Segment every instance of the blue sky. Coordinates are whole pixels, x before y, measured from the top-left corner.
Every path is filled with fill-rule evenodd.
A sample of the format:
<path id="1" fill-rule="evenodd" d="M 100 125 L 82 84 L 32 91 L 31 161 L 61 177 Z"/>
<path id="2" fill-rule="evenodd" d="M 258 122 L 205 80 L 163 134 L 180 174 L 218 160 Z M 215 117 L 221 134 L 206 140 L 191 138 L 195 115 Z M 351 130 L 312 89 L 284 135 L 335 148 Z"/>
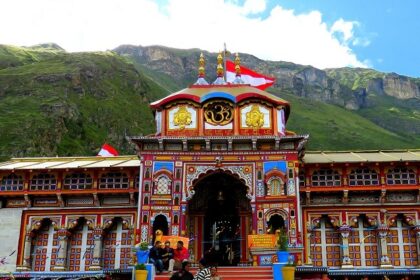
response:
<path id="1" fill-rule="evenodd" d="M 311 65 L 322 69 L 336 67 L 369 67 L 386 72 L 394 72 L 420 78 L 420 49 L 419 22 L 420 1 L 360 0 L 345 1 L 317 0 L 149 0 L 2 0 L 0 4 L 1 15 L 0 20 L 0 44 L 7 44 L 25 46 L 48 42 L 55 42 L 68 51 L 102 51 L 112 49 L 122 44 L 143 45 L 162 45 L 178 48 L 198 48 L 213 52 L 221 51 L 225 42 L 231 52 L 250 53 L 262 59 L 288 61 L 300 64 Z"/>
<path id="2" fill-rule="evenodd" d="M 292 9 L 299 13 L 305 13 L 315 10 L 321 11 L 324 21 L 331 26 L 338 18 L 358 22 L 358 26 L 355 27 L 355 36 L 363 39 L 362 45 L 352 45 L 352 48 L 357 56 L 361 61 L 367 60 L 370 66 L 378 70 L 386 72 L 395 72 L 416 77 L 420 77 L 420 1 L 414 0 L 394 1 L 396 0 L 362 0 L 342 1 L 336 0 L 285 0 L 281 1 L 268 1 L 268 10 L 275 5 L 279 4 L 285 8 Z"/>

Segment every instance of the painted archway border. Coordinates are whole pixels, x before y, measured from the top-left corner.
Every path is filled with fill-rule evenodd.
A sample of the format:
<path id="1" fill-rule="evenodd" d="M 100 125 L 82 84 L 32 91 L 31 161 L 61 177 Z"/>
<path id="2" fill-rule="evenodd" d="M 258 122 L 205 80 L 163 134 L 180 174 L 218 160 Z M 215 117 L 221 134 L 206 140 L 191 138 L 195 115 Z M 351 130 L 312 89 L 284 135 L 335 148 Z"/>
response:
<path id="1" fill-rule="evenodd" d="M 214 163 L 206 165 L 186 164 L 185 168 L 186 172 L 183 195 L 183 201 L 190 200 L 194 196 L 195 192 L 194 187 L 197 180 L 201 177 L 214 172 L 218 172 L 223 171 L 231 174 L 236 176 L 243 181 L 247 188 L 247 196 L 251 201 L 251 202 L 255 201 L 255 190 L 254 177 L 255 168 L 253 164 L 231 165 L 224 165 L 217 168 Z"/>

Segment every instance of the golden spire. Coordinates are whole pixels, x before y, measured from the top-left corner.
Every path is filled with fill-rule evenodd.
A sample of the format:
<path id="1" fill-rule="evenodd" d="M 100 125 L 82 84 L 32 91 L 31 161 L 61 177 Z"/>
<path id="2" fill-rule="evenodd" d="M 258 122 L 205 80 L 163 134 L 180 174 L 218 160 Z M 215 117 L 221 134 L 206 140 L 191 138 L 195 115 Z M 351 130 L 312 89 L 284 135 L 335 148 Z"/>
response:
<path id="1" fill-rule="evenodd" d="M 200 54 L 199 63 L 198 74 L 198 78 L 194 85 L 208 85 L 208 83 L 205 79 L 204 77 L 205 75 L 205 61 L 203 53 Z"/>
<path id="2" fill-rule="evenodd" d="M 240 76 L 241 74 L 240 64 L 241 60 L 240 61 L 239 53 L 236 53 L 235 60 L 234 59 L 235 64 L 235 68 L 236 76 Z"/>
<path id="3" fill-rule="evenodd" d="M 219 52 L 219 55 L 217 57 L 217 64 L 218 62 L 217 69 L 217 76 L 219 77 L 223 77 L 224 70 L 223 67 L 223 57 L 221 52 Z"/>
<path id="4" fill-rule="evenodd" d="M 203 53 L 200 54 L 199 63 L 199 67 L 198 69 L 199 77 L 204 77 L 205 75 L 205 61 Z"/>

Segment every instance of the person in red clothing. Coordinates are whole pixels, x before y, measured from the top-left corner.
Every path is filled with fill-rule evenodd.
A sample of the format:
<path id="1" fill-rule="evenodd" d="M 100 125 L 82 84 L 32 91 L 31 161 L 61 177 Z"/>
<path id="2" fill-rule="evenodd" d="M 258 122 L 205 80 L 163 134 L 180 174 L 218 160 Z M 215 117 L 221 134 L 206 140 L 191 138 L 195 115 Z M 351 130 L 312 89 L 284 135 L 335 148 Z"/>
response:
<path id="1" fill-rule="evenodd" d="M 181 240 L 177 242 L 177 247 L 174 251 L 174 262 L 175 260 L 174 267 L 176 269 L 181 269 L 183 260 L 187 260 L 189 259 L 189 255 L 188 251 L 184 246 L 183 240 L 182 242 Z"/>

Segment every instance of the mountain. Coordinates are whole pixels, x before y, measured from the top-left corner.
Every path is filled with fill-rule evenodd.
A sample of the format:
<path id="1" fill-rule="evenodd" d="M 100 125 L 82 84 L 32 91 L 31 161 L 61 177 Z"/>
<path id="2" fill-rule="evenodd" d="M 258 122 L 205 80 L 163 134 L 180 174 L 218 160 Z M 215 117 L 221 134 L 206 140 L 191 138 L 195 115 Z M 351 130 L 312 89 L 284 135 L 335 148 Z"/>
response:
<path id="1" fill-rule="evenodd" d="M 138 71 L 122 57 L 112 52 L 84 53 L 67 53 L 55 45 L 40 45 L 26 48 L 0 45 L 0 157 L 4 159 L 14 156 L 94 155 L 105 141 L 118 148 L 121 153 L 134 153 L 134 147 L 126 140 L 125 135 L 133 135 L 148 134 L 154 131 L 153 115 L 147 103 L 163 96 L 164 90 Z"/>
<path id="2" fill-rule="evenodd" d="M 287 128 L 302 133 L 311 133 L 309 149 L 390 149 L 414 147 L 418 147 L 420 142 L 420 79 L 407 77 L 392 73 L 382 73 L 372 69 L 352 68 L 342 68 L 321 70 L 314 67 L 279 61 L 265 61 L 248 54 L 240 53 L 242 64 L 257 71 L 276 78 L 276 83 L 269 91 L 292 102 L 292 114 Z M 127 45 L 118 46 L 114 51 L 132 61 L 137 68 L 170 92 L 175 91 L 195 82 L 197 75 L 198 56 L 203 52 L 206 62 L 206 80 L 212 82 L 216 77 L 216 53 L 211 53 L 197 49 L 182 50 L 160 46 L 151 46 L 147 47 Z M 330 125 L 329 121 L 324 119 L 328 115 L 335 124 L 337 131 L 331 131 L 336 135 L 342 135 L 335 140 L 330 138 L 326 128 Z M 363 120 L 347 135 L 349 124 L 343 121 L 337 122 L 336 118 L 345 118 L 349 121 L 356 120 Z M 306 110 L 312 111 L 316 121 L 302 123 L 296 121 L 309 112 Z M 357 136 L 358 140 L 349 141 L 348 137 L 353 134 Z M 384 138 L 383 133 L 389 135 Z M 232 54 L 229 59 L 234 59 Z"/>
<path id="3" fill-rule="evenodd" d="M 148 47 L 123 45 L 113 51 L 85 53 L 68 53 L 56 44 L 50 43 L 27 47 L 0 45 L 0 159 L 19 156 L 70 156 L 95 155 L 102 144 L 107 141 L 122 153 L 134 153 L 134 148 L 124 136 L 154 133 L 153 117 L 148 103 L 191 84 L 196 80 L 199 49 L 181 50 L 158 46 Z M 346 68 L 321 70 L 313 67 L 284 62 L 263 61 L 251 55 L 241 54 L 242 64 L 277 78 L 275 86 L 268 90 L 289 101 L 293 107 L 288 126 L 289 130 L 311 134 L 308 149 L 333 150 L 358 149 L 389 149 L 418 148 L 420 141 L 420 127 L 419 80 L 394 74 L 387 74 L 368 69 L 356 69 Z M 204 52 L 207 62 L 206 68 L 208 81 L 215 80 L 216 54 Z"/>

